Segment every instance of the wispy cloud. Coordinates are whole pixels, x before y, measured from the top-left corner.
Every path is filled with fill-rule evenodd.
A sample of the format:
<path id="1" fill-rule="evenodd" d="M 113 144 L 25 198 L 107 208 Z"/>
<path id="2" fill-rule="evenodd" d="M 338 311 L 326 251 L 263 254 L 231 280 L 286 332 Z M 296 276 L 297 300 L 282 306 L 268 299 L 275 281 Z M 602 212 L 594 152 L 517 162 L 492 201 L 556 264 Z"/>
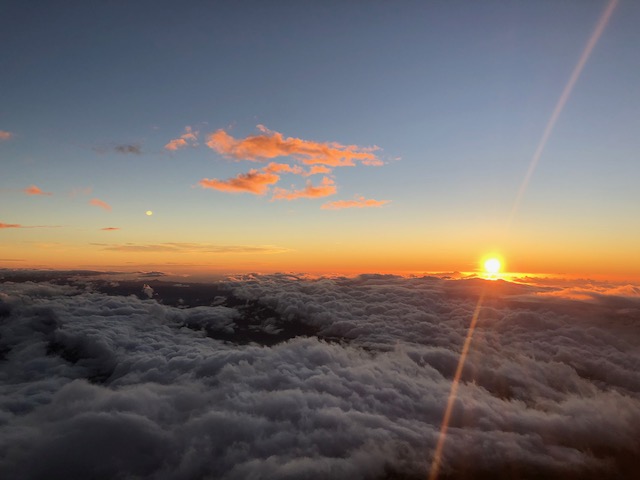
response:
<path id="1" fill-rule="evenodd" d="M 353 200 L 342 200 L 331 202 L 326 203 L 321 206 L 321 209 L 330 210 L 336 210 L 350 208 L 363 208 L 380 207 L 390 202 L 389 200 L 383 200 L 367 199 L 361 196 Z"/>
<path id="2" fill-rule="evenodd" d="M 311 182 L 307 182 L 306 188 L 299 190 L 288 190 L 280 188 L 274 189 L 273 199 L 295 200 L 299 198 L 315 198 L 328 196 L 334 194 L 337 190 L 333 180 L 328 177 L 323 177 L 321 184 L 315 187 Z"/>
<path id="3" fill-rule="evenodd" d="M 197 136 L 199 133 L 198 131 L 194 131 L 191 126 L 185 126 L 185 133 L 179 137 L 175 139 L 170 140 L 164 147 L 166 150 L 173 151 L 189 146 L 197 146 Z"/>
<path id="4" fill-rule="evenodd" d="M 45 192 L 43 191 L 38 187 L 34 185 L 31 185 L 22 191 L 28 195 L 30 195 L 37 196 L 35 195 L 49 196 L 53 195 L 52 192 Z"/>
<path id="5" fill-rule="evenodd" d="M 310 176 L 318 174 L 330 174 L 333 170 L 323 165 L 314 165 L 307 171 L 302 173 L 303 176 Z"/>
<path id="6" fill-rule="evenodd" d="M 205 178 L 199 181 L 199 185 L 204 188 L 216 189 L 220 191 L 237 193 L 246 192 L 258 195 L 263 195 L 267 193 L 270 185 L 277 183 L 281 177 L 273 173 L 263 172 L 253 169 L 247 173 L 240 174 L 235 177 L 226 180 L 210 179 Z"/>
<path id="7" fill-rule="evenodd" d="M 263 171 L 273 173 L 290 173 L 299 175 L 303 175 L 306 173 L 302 167 L 296 165 L 292 166 L 288 164 L 271 162 L 267 166 L 263 168 Z"/>
<path id="8" fill-rule="evenodd" d="M 102 246 L 104 250 L 122 252 L 159 253 L 165 252 L 182 253 L 223 254 L 270 254 L 283 253 L 290 250 L 272 245 L 218 245 L 203 243 L 194 243 L 168 242 L 170 243 L 150 244 L 136 244 L 130 243 L 109 245 L 101 244 L 92 244 Z"/>
<path id="9" fill-rule="evenodd" d="M 60 226 L 56 225 L 45 225 L 27 226 L 19 224 L 9 224 L 0 222 L 0 229 L 20 229 L 41 228 L 60 228 Z"/>
<path id="10" fill-rule="evenodd" d="M 0 141 L 4 141 L 9 140 L 12 138 L 13 138 L 14 134 L 8 131 L 0 130 Z"/>
<path id="11" fill-rule="evenodd" d="M 102 208 L 107 211 L 111 211 L 113 209 L 110 205 L 100 199 L 94 198 L 89 201 L 89 204 Z"/>
<path id="12" fill-rule="evenodd" d="M 304 164 L 315 164 L 331 166 L 353 166 L 358 162 L 367 165 L 381 165 L 382 161 L 373 153 L 379 147 L 362 147 L 354 145 L 345 145 L 335 142 L 319 142 L 290 137 L 285 138 L 281 133 L 269 130 L 262 125 L 257 125 L 262 134 L 248 136 L 243 139 L 237 139 L 228 134 L 223 128 L 209 135 L 206 142 L 209 147 L 225 156 L 240 160 L 261 161 L 278 157 L 285 157 L 289 156 Z"/>
<path id="13" fill-rule="evenodd" d="M 116 231 L 121 229 L 118 227 L 105 227 L 100 229 L 100 230 L 105 231 Z"/>
<path id="14" fill-rule="evenodd" d="M 98 146 L 93 148 L 94 151 L 101 154 L 105 154 L 110 152 L 114 152 L 118 154 L 129 154 L 142 155 L 142 147 L 138 144 L 121 144 L 105 146 Z"/>
<path id="15" fill-rule="evenodd" d="M 117 145 L 113 148 L 117 153 L 124 154 L 134 154 L 138 155 L 142 154 L 142 150 L 140 145 L 136 144 L 125 144 L 123 145 Z"/>

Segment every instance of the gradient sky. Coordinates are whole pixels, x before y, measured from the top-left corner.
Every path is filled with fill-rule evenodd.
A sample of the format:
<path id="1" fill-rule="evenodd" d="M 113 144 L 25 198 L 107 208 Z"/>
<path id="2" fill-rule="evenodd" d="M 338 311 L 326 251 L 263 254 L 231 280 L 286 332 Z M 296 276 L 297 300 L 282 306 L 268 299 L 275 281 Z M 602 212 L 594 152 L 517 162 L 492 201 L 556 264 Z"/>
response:
<path id="1" fill-rule="evenodd" d="M 323 273 L 473 271 L 487 253 L 499 254 L 511 271 L 638 278 L 640 270 L 640 126 L 639 1 L 621 0 L 615 9 L 562 110 L 512 221 L 510 215 L 531 160 L 560 96 L 608 3 L 604 1 L 494 2 L 373 2 L 33 1 L 4 0 L 0 12 L 0 267 L 31 267 L 218 272 L 291 271 Z"/>

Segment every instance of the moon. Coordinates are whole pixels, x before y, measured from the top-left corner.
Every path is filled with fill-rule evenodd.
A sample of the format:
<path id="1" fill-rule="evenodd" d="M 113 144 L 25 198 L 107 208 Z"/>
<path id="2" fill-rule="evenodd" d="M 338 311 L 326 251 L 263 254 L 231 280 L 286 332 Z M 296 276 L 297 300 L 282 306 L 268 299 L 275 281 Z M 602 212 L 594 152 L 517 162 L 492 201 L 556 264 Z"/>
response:
<path id="1" fill-rule="evenodd" d="M 152 216 L 153 215 L 153 211 L 149 210 L 148 210 L 144 213 L 148 216 Z"/>

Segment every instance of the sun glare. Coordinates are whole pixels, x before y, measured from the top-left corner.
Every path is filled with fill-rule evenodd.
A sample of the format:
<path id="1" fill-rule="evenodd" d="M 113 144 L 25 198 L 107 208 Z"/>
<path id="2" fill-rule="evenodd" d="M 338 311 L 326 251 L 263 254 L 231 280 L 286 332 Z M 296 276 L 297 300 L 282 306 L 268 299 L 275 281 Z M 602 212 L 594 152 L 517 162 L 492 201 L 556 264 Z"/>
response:
<path id="1" fill-rule="evenodd" d="M 484 262 L 484 268 L 486 273 L 490 275 L 494 275 L 498 274 L 501 270 L 501 263 L 499 259 L 493 257 L 488 259 Z"/>

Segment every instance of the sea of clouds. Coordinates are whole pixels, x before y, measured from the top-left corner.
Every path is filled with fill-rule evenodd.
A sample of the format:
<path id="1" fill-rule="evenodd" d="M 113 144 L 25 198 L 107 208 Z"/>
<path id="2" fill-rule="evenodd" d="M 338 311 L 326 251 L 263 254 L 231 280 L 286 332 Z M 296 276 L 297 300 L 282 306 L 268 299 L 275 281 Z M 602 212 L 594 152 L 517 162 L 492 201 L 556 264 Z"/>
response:
<path id="1" fill-rule="evenodd" d="M 630 285 L 565 284 L 559 287 L 470 279 L 365 275 L 353 278 L 309 278 L 287 275 L 245 276 L 205 285 L 176 284 L 160 279 L 125 282 L 53 275 L 43 279 L 23 278 L 0 282 L 0 478 L 23 479 L 328 479 L 427 478 L 452 382 L 473 313 L 482 297 L 480 312 L 456 398 L 444 448 L 440 478 L 637 478 L 636 466 L 640 453 L 640 288 Z"/>

